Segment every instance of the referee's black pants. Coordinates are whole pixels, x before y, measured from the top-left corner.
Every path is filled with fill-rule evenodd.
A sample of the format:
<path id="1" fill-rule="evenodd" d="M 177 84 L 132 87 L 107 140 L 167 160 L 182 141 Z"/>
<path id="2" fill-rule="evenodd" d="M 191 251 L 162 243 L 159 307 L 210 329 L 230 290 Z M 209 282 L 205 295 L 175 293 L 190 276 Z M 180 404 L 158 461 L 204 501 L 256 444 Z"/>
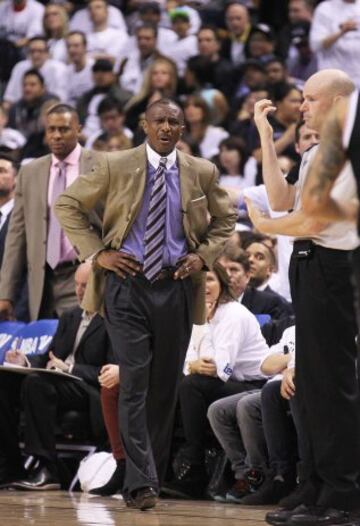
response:
<path id="1" fill-rule="evenodd" d="M 148 486 L 158 489 L 165 475 L 170 448 L 179 382 L 192 329 L 192 307 L 193 295 L 191 279 L 175 280 L 171 277 L 155 281 L 153 285 L 141 274 L 120 278 L 113 273 L 108 273 L 105 291 L 105 317 L 106 325 L 120 368 L 119 421 L 120 431 L 126 459 L 126 472 L 124 490 L 129 492 Z"/>
<path id="2" fill-rule="evenodd" d="M 355 342 L 356 328 L 353 291 L 351 280 L 351 267 L 348 251 L 329 249 L 303 241 L 295 242 L 290 265 L 290 278 L 292 295 L 296 316 L 296 396 L 302 428 L 308 439 L 308 447 L 305 461 L 307 477 L 317 481 L 319 490 L 316 504 L 343 509 L 350 509 L 359 504 L 358 482 L 360 465 L 359 458 L 360 439 L 359 426 L 358 386 L 356 374 L 356 347 Z"/>

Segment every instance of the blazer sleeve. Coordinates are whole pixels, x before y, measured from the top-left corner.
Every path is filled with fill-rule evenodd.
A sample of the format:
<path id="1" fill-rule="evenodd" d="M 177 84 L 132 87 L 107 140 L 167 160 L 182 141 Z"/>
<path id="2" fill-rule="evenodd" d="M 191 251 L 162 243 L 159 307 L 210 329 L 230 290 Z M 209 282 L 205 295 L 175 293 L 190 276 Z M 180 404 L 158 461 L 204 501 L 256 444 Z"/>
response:
<path id="1" fill-rule="evenodd" d="M 17 177 L 14 207 L 11 216 L 7 235 L 5 243 L 4 256 L 0 276 L 0 298 L 9 300 L 14 302 L 18 291 L 22 284 L 26 266 L 26 236 L 24 214 L 23 193 L 24 173 L 21 169 Z"/>
<path id="2" fill-rule="evenodd" d="M 237 218 L 237 214 L 226 191 L 220 187 L 218 180 L 219 174 L 215 165 L 212 165 L 212 171 L 209 178 L 209 182 L 206 189 L 206 195 L 208 202 L 208 210 L 211 218 L 206 235 L 201 244 L 197 247 L 196 252 L 205 262 L 207 268 L 211 269 L 213 265 L 223 248 L 224 244 L 232 233 L 234 229 L 235 223 Z"/>
<path id="3" fill-rule="evenodd" d="M 73 184 L 68 187 L 63 194 L 59 197 L 54 209 L 61 225 L 72 244 L 80 260 L 84 260 L 90 256 L 105 248 L 103 243 L 98 233 L 91 226 L 89 218 L 89 213 L 106 195 L 109 185 L 109 172 L 108 163 L 105 155 L 99 162 L 97 166 L 92 168 L 89 173 L 80 175 Z"/>

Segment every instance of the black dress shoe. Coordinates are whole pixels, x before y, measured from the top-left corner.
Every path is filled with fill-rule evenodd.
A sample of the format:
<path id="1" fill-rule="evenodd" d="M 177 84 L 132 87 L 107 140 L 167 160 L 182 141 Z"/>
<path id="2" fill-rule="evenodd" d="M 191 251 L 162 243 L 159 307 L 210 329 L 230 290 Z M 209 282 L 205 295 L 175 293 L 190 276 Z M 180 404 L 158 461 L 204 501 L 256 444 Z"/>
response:
<path id="1" fill-rule="evenodd" d="M 126 505 L 131 508 L 135 508 L 144 511 L 155 507 L 157 500 L 157 494 L 152 487 L 145 487 L 134 491 L 130 497 L 125 498 Z"/>
<path id="2" fill-rule="evenodd" d="M 350 514 L 346 511 L 330 508 L 326 509 L 319 507 L 312 508 L 309 508 L 303 512 L 293 512 L 287 523 L 290 526 L 331 526 L 348 524 L 350 521 Z"/>
<path id="3" fill-rule="evenodd" d="M 89 491 L 90 494 L 104 496 L 110 496 L 122 491 L 124 481 L 125 471 L 125 460 L 118 460 L 116 468 L 110 480 L 107 483 L 100 487 L 94 488 Z"/>
<path id="4" fill-rule="evenodd" d="M 190 499 L 200 499 L 204 498 L 205 492 L 208 482 L 208 478 L 206 474 L 204 466 L 200 465 L 192 465 L 187 462 L 183 462 L 179 467 L 177 474 L 174 479 L 168 482 L 165 482 L 161 488 L 161 495 L 168 496 L 175 498 Z"/>
<path id="5" fill-rule="evenodd" d="M 291 510 L 282 508 L 267 513 L 265 517 L 266 522 L 271 525 L 276 526 L 283 526 L 287 525 L 292 515 L 297 514 L 295 513 L 302 514 L 308 512 L 309 508 L 303 504 L 298 506 L 295 510 Z"/>
<path id="6" fill-rule="evenodd" d="M 60 490 L 60 484 L 59 479 L 50 472 L 47 467 L 40 466 L 30 473 L 27 479 L 15 481 L 11 486 L 12 488 L 17 489 L 33 491 L 39 491 Z"/>

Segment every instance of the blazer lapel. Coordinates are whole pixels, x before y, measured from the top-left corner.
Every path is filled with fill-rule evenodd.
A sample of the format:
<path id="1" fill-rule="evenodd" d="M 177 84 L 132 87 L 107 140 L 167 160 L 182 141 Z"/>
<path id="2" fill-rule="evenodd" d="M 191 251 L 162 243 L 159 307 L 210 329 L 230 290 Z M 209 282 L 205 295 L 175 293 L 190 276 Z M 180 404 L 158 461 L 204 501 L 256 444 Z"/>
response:
<path id="1" fill-rule="evenodd" d="M 129 213 L 130 219 L 128 223 L 123 237 L 125 238 L 129 232 L 137 216 L 140 209 L 145 188 L 147 163 L 145 146 L 144 144 L 138 147 L 133 158 L 133 162 L 129 163 L 128 172 L 130 178 L 131 176 L 133 193 L 132 194 L 132 202 Z"/>
<path id="2" fill-rule="evenodd" d="M 40 194 L 41 208 L 41 212 L 42 213 L 38 212 L 39 217 L 48 217 L 48 190 L 50 177 L 51 159 L 51 155 L 46 155 L 41 161 L 42 164 L 39 167 L 37 171 L 37 179 L 38 185 L 37 187 Z"/>
<path id="3" fill-rule="evenodd" d="M 191 199 L 192 191 L 194 184 L 195 176 L 192 170 L 189 162 L 185 155 L 181 152 L 177 150 L 177 154 L 179 167 L 180 182 L 181 196 L 182 210 L 186 212 L 189 203 Z"/>
<path id="4" fill-rule="evenodd" d="M 101 316 L 97 313 L 92 319 L 81 338 L 78 345 L 77 350 L 77 352 L 84 343 L 98 328 L 103 322 Z"/>

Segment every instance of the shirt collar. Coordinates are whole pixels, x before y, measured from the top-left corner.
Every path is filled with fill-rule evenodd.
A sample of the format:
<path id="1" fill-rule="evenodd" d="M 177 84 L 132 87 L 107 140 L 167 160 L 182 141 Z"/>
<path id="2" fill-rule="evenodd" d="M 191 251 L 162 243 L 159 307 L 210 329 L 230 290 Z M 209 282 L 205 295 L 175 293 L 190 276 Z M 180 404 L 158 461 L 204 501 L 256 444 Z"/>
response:
<path id="1" fill-rule="evenodd" d="M 13 198 L 8 201 L 2 206 L 1 205 L 0 210 L 2 217 L 7 217 L 12 210 L 14 205 L 14 200 Z"/>
<path id="2" fill-rule="evenodd" d="M 242 302 L 244 295 L 244 291 L 237 299 L 238 302 L 241 303 L 242 303 Z"/>
<path id="3" fill-rule="evenodd" d="M 163 156 L 160 155 L 152 149 L 148 143 L 146 143 L 146 150 L 147 158 L 150 164 L 156 169 L 159 167 L 160 160 L 162 157 L 166 157 L 167 161 L 166 164 L 166 168 L 167 170 L 171 168 L 176 162 L 177 155 L 175 147 L 172 152 L 166 156 Z"/>
<path id="4" fill-rule="evenodd" d="M 77 165 L 79 162 L 81 151 L 82 150 L 80 144 L 75 145 L 77 146 L 70 152 L 70 154 L 62 161 L 69 165 Z M 53 153 L 52 156 L 52 166 L 56 166 L 60 161 Z"/>

